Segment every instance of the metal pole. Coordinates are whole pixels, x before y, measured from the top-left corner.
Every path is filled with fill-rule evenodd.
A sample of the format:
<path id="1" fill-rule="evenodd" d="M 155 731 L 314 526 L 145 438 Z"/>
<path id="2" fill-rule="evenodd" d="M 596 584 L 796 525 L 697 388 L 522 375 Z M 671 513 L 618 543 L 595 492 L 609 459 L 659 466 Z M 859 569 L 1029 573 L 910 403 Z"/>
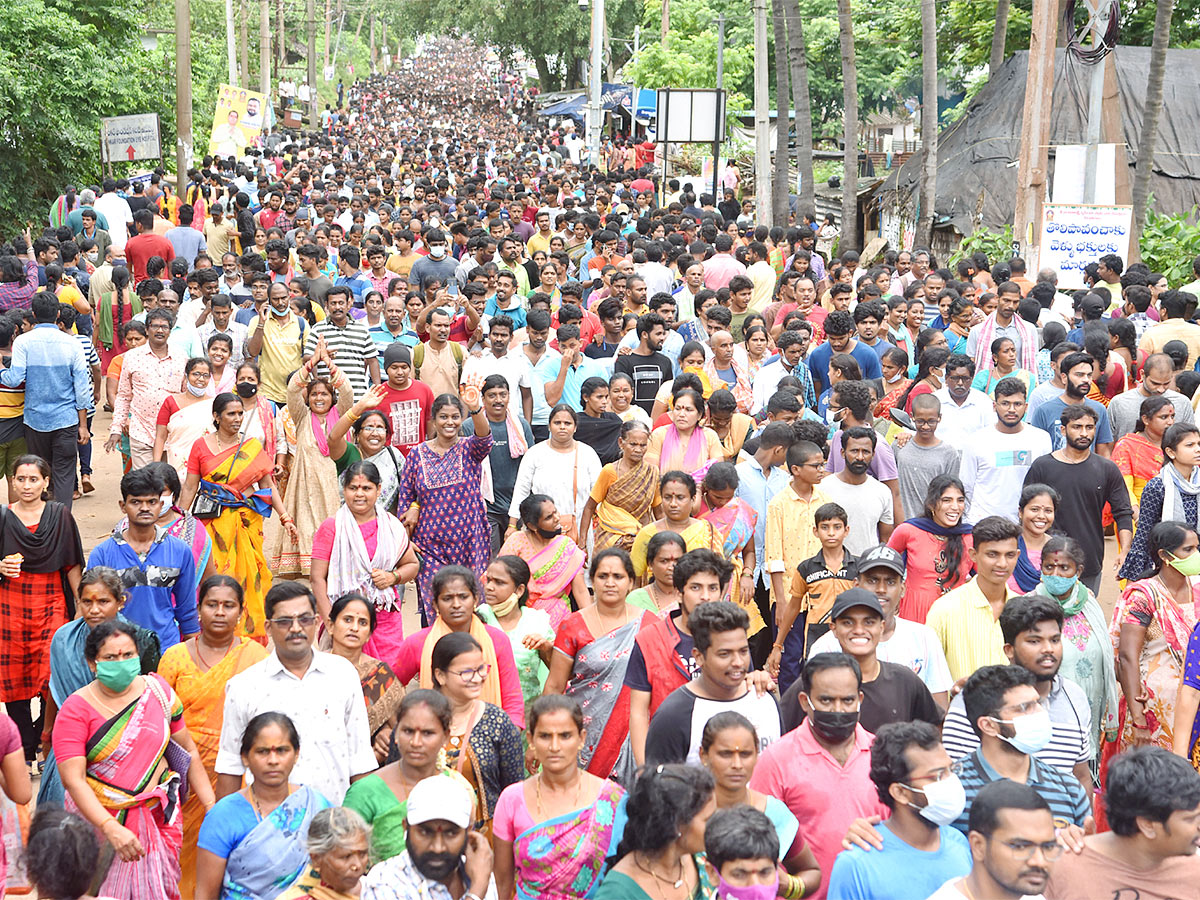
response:
<path id="1" fill-rule="evenodd" d="M 600 163 L 600 149 L 603 111 L 601 107 L 601 78 L 603 39 L 603 33 L 605 17 L 605 0 L 592 0 L 591 35 L 589 81 L 589 98 L 586 141 L 590 165 L 598 167 Z"/>
<path id="2" fill-rule="evenodd" d="M 269 0 L 259 0 L 260 22 L 259 34 L 260 66 L 260 92 L 267 96 L 270 92 L 271 74 L 270 8 Z"/>
<path id="3" fill-rule="evenodd" d="M 176 118 L 177 132 L 176 155 L 176 191 L 181 192 L 186 180 L 191 161 L 193 148 L 192 117 L 192 72 L 190 38 L 191 26 L 189 0 L 175 0 L 176 84 Z"/>
<path id="4" fill-rule="evenodd" d="M 754 0 L 753 10 L 754 18 L 754 69 L 755 147 L 755 214 L 757 222 L 765 222 L 769 219 L 771 207 L 771 153 L 769 133 L 769 90 L 767 50 L 768 46 L 767 29 L 767 0 Z M 777 122 L 777 127 L 785 127 Z"/>
<path id="5" fill-rule="evenodd" d="M 225 0 L 225 9 L 228 74 L 229 84 L 235 86 L 239 85 L 238 78 L 233 0 Z"/>
<path id="6" fill-rule="evenodd" d="M 1092 66 L 1089 89 L 1084 181 L 1084 202 L 1088 204 L 1096 203 L 1096 180 L 1098 161 L 1098 150 L 1101 139 L 1105 65 L 1102 59 Z M 1107 28 L 1111 6 L 1101 0 L 1089 0 L 1088 5 L 1093 14 L 1092 27 L 1092 48 L 1098 48 L 1103 41 L 1103 35 Z"/>
<path id="7" fill-rule="evenodd" d="M 716 62 L 716 86 L 719 90 L 724 88 L 724 59 L 725 27 L 725 17 L 723 13 L 719 13 L 717 21 L 717 34 L 718 38 Z"/>

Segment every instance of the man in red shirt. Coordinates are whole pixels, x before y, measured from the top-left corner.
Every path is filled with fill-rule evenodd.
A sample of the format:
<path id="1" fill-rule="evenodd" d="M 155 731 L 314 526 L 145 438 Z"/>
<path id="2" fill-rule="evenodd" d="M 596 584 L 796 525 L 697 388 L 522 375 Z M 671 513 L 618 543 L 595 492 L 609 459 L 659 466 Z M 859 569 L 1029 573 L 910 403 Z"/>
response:
<path id="1" fill-rule="evenodd" d="M 411 350 L 405 345 L 398 342 L 388 345 L 383 354 L 383 366 L 387 381 L 381 386 L 384 393 L 377 407 L 388 416 L 391 427 L 391 445 L 406 455 L 410 449 L 425 440 L 430 412 L 434 398 L 432 391 L 427 385 L 412 378 Z"/>
<path id="2" fill-rule="evenodd" d="M 133 214 L 133 218 L 137 234 L 127 241 L 124 252 L 125 258 L 133 275 L 134 286 L 147 278 L 146 264 L 151 257 L 160 256 L 168 264 L 174 259 L 175 253 L 172 244 L 165 236 L 154 233 L 154 214 L 148 209 L 142 209 Z"/>

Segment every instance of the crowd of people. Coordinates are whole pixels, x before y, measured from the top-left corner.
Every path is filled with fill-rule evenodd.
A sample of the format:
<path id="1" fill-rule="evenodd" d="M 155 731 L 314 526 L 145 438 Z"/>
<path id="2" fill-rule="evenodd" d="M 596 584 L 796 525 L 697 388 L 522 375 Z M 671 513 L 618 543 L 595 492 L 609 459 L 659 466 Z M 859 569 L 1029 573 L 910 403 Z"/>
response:
<path id="1" fill-rule="evenodd" d="M 716 198 L 684 179 L 661 181 L 633 138 L 610 143 L 594 169 L 573 127 L 547 128 L 512 81 L 480 71 L 476 47 L 435 40 L 414 65 L 355 83 L 320 130 L 277 133 L 243 159 L 207 158 L 174 189 L 160 177 L 64 192 L 44 228 L 0 245 L 0 465 L 10 496 L 0 511 L 1 779 L 9 807 L 38 801 L 21 863 L 42 896 L 118 898 L 757 900 L 990 900 L 1190 897 L 1200 879 L 1200 459 L 1197 282 L 1182 286 L 1110 254 L 1086 269 L 1087 289 L 1060 292 L 1054 272 L 975 254 L 944 268 L 926 248 L 864 259 L 808 214 L 789 227 L 761 225 L 733 177 Z M 86 556 L 71 504 L 93 490 L 92 425 L 98 407 L 113 414 L 103 450 L 122 454 L 120 521 Z M 1111 617 L 1096 598 L 1106 565 L 1121 588 Z"/>

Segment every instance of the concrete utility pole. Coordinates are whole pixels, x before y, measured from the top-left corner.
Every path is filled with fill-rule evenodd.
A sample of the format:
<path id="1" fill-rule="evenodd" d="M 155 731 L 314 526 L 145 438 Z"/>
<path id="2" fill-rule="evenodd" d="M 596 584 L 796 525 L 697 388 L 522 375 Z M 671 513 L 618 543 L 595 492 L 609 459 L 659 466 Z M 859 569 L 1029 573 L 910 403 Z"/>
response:
<path id="1" fill-rule="evenodd" d="M 717 33 L 718 37 L 716 63 L 716 86 L 719 90 L 724 88 L 724 59 L 725 27 L 725 18 L 723 13 L 719 13 L 717 21 Z"/>
<path id="2" fill-rule="evenodd" d="M 176 154 L 176 190 L 181 191 L 186 182 L 187 172 L 191 165 L 193 147 L 192 98 L 192 72 L 190 38 L 191 25 L 189 0 L 175 0 L 176 82 L 176 119 L 177 131 Z"/>
<path id="3" fill-rule="evenodd" d="M 769 89 L 767 21 L 767 0 L 753 0 L 754 29 L 754 70 L 755 150 L 755 217 L 759 223 L 768 223 L 771 213 L 771 154 L 769 132 Z M 781 124 L 777 121 L 777 127 L 787 127 Z"/>
<path id="4" fill-rule="evenodd" d="M 248 52 L 248 13 L 246 0 L 238 0 L 239 54 L 240 63 L 239 86 L 250 86 L 250 76 Z"/>
<path id="5" fill-rule="evenodd" d="M 1033 0 L 1030 44 L 1021 136 L 1018 152 L 1017 190 L 1014 217 L 1014 232 L 1030 271 L 1038 271 L 1040 256 L 1040 228 L 1048 175 L 1048 158 L 1057 30 L 1057 0 Z"/>
<path id="6" fill-rule="evenodd" d="M 589 165 L 598 167 L 600 163 L 600 151 L 603 114 L 601 103 L 601 90 L 603 37 L 605 17 L 605 0 L 592 0 L 592 6 L 590 30 L 590 50 L 588 106 L 586 126 L 586 143 L 589 161 Z"/>
<path id="7" fill-rule="evenodd" d="M 268 0 L 259 0 L 260 19 L 259 38 L 260 60 L 259 66 L 260 72 L 260 92 L 267 96 L 270 92 L 271 76 L 270 8 Z"/>
<path id="8" fill-rule="evenodd" d="M 307 0 L 306 14 L 307 18 L 307 76 L 310 100 L 309 105 L 310 125 L 315 126 L 317 122 L 318 109 L 317 86 L 316 18 L 316 0 Z"/>
<path id="9" fill-rule="evenodd" d="M 1091 65 L 1091 75 L 1089 87 L 1084 180 L 1084 204 L 1096 204 L 1098 152 L 1101 141 L 1102 120 L 1104 107 L 1104 84 L 1106 60 L 1101 60 Z M 1111 5 L 1103 0 L 1088 0 L 1088 8 L 1091 14 L 1091 44 L 1093 51 L 1103 45 L 1105 32 L 1108 28 Z"/>
<path id="10" fill-rule="evenodd" d="M 373 11 L 370 16 L 369 41 L 369 52 L 370 68 L 372 73 L 376 72 L 377 56 L 376 33 L 376 15 Z"/>
<path id="11" fill-rule="evenodd" d="M 286 61 L 286 29 L 284 11 L 284 0 L 275 0 L 276 8 L 276 69 L 280 78 L 284 77 L 282 71 Z"/>
<path id="12" fill-rule="evenodd" d="M 233 0 L 225 0 L 226 40 L 227 45 L 228 83 L 235 86 L 239 85 L 238 78 Z"/>
<path id="13" fill-rule="evenodd" d="M 324 50 L 324 68 L 328 68 L 330 64 L 330 35 L 332 28 L 332 0 L 325 0 Z M 313 87 L 315 93 L 315 84 Z"/>

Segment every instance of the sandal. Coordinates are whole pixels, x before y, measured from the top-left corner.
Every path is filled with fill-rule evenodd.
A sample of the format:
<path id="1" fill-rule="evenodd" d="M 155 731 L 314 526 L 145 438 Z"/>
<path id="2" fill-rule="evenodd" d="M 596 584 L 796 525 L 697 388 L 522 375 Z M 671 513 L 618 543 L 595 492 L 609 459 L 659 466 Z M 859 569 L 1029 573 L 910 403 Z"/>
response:
<path id="1" fill-rule="evenodd" d="M 91 479 L 90 475 L 83 475 L 81 478 L 82 493 L 87 494 L 95 491 L 95 487 Z"/>

